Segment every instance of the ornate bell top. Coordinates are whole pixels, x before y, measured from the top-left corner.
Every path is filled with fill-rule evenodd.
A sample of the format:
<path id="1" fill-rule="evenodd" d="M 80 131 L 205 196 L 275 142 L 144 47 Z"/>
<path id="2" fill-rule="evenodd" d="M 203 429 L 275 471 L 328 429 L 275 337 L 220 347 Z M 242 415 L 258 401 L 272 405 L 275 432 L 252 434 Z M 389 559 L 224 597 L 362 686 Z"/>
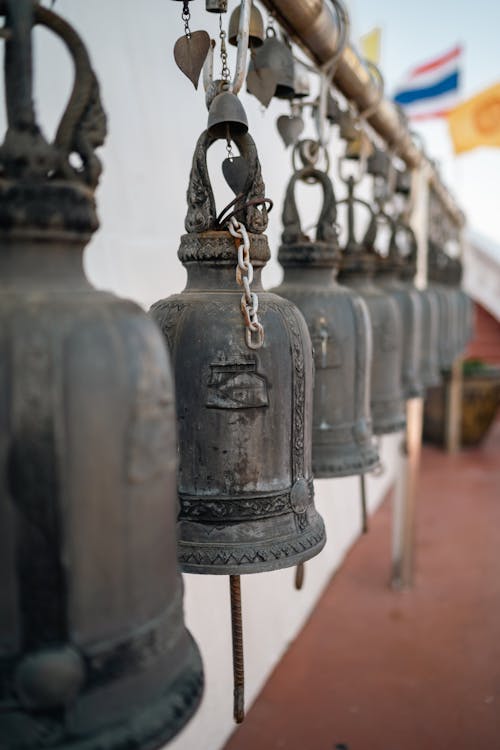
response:
<path id="1" fill-rule="evenodd" d="M 182 235 L 178 255 L 180 261 L 189 268 L 193 264 L 234 267 L 237 262 L 237 252 L 234 239 L 225 228 L 230 216 L 235 216 L 238 221 L 244 224 L 249 236 L 252 263 L 256 269 L 262 268 L 270 258 L 270 253 L 267 238 L 263 233 L 267 227 L 268 219 L 264 193 L 265 189 L 256 147 L 252 138 L 248 133 L 232 136 L 242 155 L 235 158 L 242 167 L 243 179 L 240 185 L 236 186 L 238 193 L 234 201 L 223 211 L 222 215 L 217 216 L 214 196 L 208 171 L 207 160 L 207 149 L 219 138 L 205 130 L 201 135 L 195 148 L 187 193 L 188 210 L 185 221 L 186 234 Z M 228 214 L 227 209 L 232 209 L 232 213 Z"/>
<path id="2" fill-rule="evenodd" d="M 339 203 L 347 203 L 348 213 L 348 236 L 346 244 L 343 249 L 340 270 L 342 278 L 350 278 L 356 276 L 371 278 L 375 272 L 377 257 L 374 246 L 377 233 L 377 221 L 375 213 L 369 203 L 354 196 L 354 190 L 355 182 L 352 176 L 347 179 L 348 197 Z M 370 221 L 366 232 L 360 243 L 356 238 L 354 231 L 355 227 L 354 210 L 356 204 L 366 207 L 370 213 Z"/>
<path id="3" fill-rule="evenodd" d="M 462 262 L 457 258 L 452 258 L 439 246 L 435 242 L 429 241 L 428 272 L 429 280 L 449 286 L 460 286 L 462 278 L 463 272 Z"/>
<path id="4" fill-rule="evenodd" d="M 4 141 L 0 148 L 0 228 L 11 237 L 29 238 L 33 233 L 39 241 L 45 234 L 52 239 L 87 238 L 98 226 L 94 198 L 94 193 L 102 168 L 94 150 L 103 143 L 106 133 L 106 118 L 100 100 L 98 83 L 85 48 L 79 36 L 69 24 L 46 8 L 25 0 L 9 0 L 2 8 L 9 34 L 6 40 L 5 68 L 7 116 L 8 126 Z M 53 142 L 49 143 L 42 134 L 36 120 L 32 99 L 31 30 L 33 25 L 41 25 L 53 32 L 63 41 L 74 61 L 75 73 L 73 88 Z M 77 168 L 71 164 L 70 156 L 76 156 L 81 164 Z"/>
<path id="5" fill-rule="evenodd" d="M 336 225 L 337 211 L 333 185 L 327 174 L 311 166 L 307 166 L 294 174 L 290 180 L 287 188 L 282 216 L 284 228 L 278 259 L 284 269 L 302 267 L 330 268 L 337 272 L 340 264 L 340 252 Z M 302 230 L 295 198 L 295 187 L 298 180 L 302 180 L 311 183 L 319 183 L 323 189 L 323 204 L 316 230 L 316 238 L 312 241 Z"/>

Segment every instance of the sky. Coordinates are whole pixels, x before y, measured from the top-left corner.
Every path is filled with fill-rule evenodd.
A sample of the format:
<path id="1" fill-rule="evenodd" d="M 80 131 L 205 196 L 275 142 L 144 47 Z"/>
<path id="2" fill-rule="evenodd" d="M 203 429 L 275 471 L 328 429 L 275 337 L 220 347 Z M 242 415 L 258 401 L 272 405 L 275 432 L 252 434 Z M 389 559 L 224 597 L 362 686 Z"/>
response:
<path id="1" fill-rule="evenodd" d="M 386 91 L 389 96 L 408 70 L 451 49 L 459 42 L 465 47 L 461 98 L 465 99 L 500 81 L 500 0 L 477 0 L 473 3 L 463 0 L 419 0 L 411 3 L 399 0 L 350 0 L 349 5 L 351 16 L 353 41 L 377 26 L 382 28 L 381 69 L 384 75 Z M 500 148 L 492 149 L 480 148 L 456 157 L 453 153 L 446 123 L 440 119 L 412 125 L 424 138 L 429 155 L 438 161 L 444 180 L 466 213 L 471 228 L 500 243 Z"/>

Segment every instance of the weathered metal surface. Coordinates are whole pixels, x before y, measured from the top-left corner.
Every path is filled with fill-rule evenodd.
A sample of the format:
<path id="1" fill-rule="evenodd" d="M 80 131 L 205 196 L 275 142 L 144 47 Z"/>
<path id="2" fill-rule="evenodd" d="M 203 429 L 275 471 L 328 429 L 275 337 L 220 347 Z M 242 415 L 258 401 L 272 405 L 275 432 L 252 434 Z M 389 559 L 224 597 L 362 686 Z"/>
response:
<path id="1" fill-rule="evenodd" d="M 376 235 L 376 222 L 373 216 L 363 240 L 358 243 L 354 233 L 354 206 L 357 202 L 371 211 L 370 206 L 354 196 L 354 182 L 351 177 L 348 181 L 348 239 L 342 255 L 339 277 L 340 283 L 345 284 L 355 291 L 365 302 L 369 312 L 372 329 L 373 351 L 371 374 L 371 393 L 370 402 L 372 418 L 373 432 L 377 435 L 399 431 L 405 427 L 405 419 L 404 397 L 401 383 L 403 334 L 399 310 L 396 301 L 373 283 L 376 259 L 376 254 L 373 247 Z"/>
<path id="2" fill-rule="evenodd" d="M 82 269 L 82 252 L 97 224 L 93 194 L 101 168 L 94 149 L 102 144 L 107 129 L 97 82 L 81 39 L 62 19 L 30 0 L 13 0 L 0 6 L 11 34 L 6 51 L 8 132 L 0 149 L 0 331 L 0 745 L 7 750 L 94 750 L 158 748 L 179 731 L 198 705 L 202 689 L 201 661 L 182 617 L 182 584 L 176 561 L 175 430 L 173 387 L 163 344 L 153 324 L 136 305 L 91 288 Z M 32 22 L 50 29 L 65 43 L 74 60 L 76 75 L 72 93 L 53 144 L 47 142 L 38 129 L 33 112 L 30 39 Z M 69 163 L 70 153 L 78 154 L 83 165 L 76 171 Z"/>
<path id="3" fill-rule="evenodd" d="M 185 291 L 153 305 L 151 312 L 167 339 L 174 366 L 180 450 L 178 487 L 180 503 L 179 530 L 181 565 L 184 571 L 236 575 L 293 566 L 319 553 L 325 542 L 324 525 L 314 506 L 311 455 L 313 363 L 310 338 L 304 320 L 295 305 L 261 289 L 260 272 L 270 255 L 264 231 L 267 225 L 267 211 L 258 207 L 264 203 L 264 187 L 255 145 L 248 134 L 234 139 L 250 167 L 249 182 L 235 209 L 236 218 L 246 226 L 250 240 L 250 254 L 255 273 L 251 290 L 258 293 L 260 321 L 265 331 L 265 341 L 258 350 L 247 347 L 243 317 L 240 310 L 241 290 L 234 281 L 237 256 L 234 238 L 218 224 L 206 162 L 207 150 L 214 140 L 205 131 L 200 138 L 195 151 L 188 192 L 187 234 L 182 237 L 178 256 L 189 272 Z"/>
<path id="4" fill-rule="evenodd" d="M 417 252 L 416 243 L 413 243 L 410 253 L 403 260 L 399 273 L 402 284 L 412 289 L 419 295 L 422 315 L 422 325 L 420 375 L 423 386 L 427 389 L 438 385 L 441 381 L 438 353 L 439 343 L 439 301 L 434 291 L 429 287 L 422 290 L 417 288 L 414 284 L 417 268 Z"/>
<path id="5" fill-rule="evenodd" d="M 336 281 L 340 257 L 336 226 L 337 211 L 332 183 L 326 174 L 313 168 L 305 168 L 292 176 L 287 189 L 283 211 L 283 240 L 279 252 L 279 260 L 285 270 L 283 283 L 273 291 L 297 304 L 306 321 L 313 341 L 315 364 L 315 380 L 313 422 L 313 472 L 316 477 L 335 477 L 359 474 L 373 468 L 378 463 L 378 454 L 373 442 L 370 409 L 370 374 L 372 351 L 371 328 L 367 307 L 359 295 Z M 310 240 L 302 231 L 294 194 L 297 180 L 319 183 L 324 190 L 324 200 L 314 240 Z"/>
<path id="6" fill-rule="evenodd" d="M 252 57 L 248 71 L 247 82 L 248 91 L 258 98 L 265 107 L 273 96 L 282 99 L 289 99 L 294 97 L 294 88 L 295 72 L 293 55 L 291 49 L 282 41 L 277 38 L 274 31 L 268 30 L 266 38 L 262 46 L 257 49 Z"/>
<path id="7" fill-rule="evenodd" d="M 421 364 L 422 360 L 422 306 L 420 297 L 416 290 L 409 286 L 402 283 L 399 276 L 403 263 L 397 244 L 397 238 L 398 230 L 411 231 L 410 228 L 394 225 L 389 251 L 387 257 L 377 256 L 375 267 L 375 283 L 383 290 L 394 299 L 398 307 L 403 329 L 402 343 L 401 380 L 404 399 L 419 398 L 423 395 L 424 389 Z"/>

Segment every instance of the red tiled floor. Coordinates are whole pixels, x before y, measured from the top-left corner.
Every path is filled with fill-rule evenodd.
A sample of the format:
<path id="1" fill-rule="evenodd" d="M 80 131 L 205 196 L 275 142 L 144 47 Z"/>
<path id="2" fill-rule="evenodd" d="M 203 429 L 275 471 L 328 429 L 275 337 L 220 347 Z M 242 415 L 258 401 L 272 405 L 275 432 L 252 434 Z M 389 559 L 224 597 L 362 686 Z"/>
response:
<path id="1" fill-rule="evenodd" d="M 224 750 L 333 750 L 346 747 L 350 750 L 500 750 L 500 424 L 498 420 L 484 447 L 450 457 L 433 448 L 424 448 L 419 494 L 417 566 L 416 585 L 412 591 L 396 592 L 389 589 L 391 507 L 387 501 L 373 519 L 369 535 L 359 540 L 323 596 L 308 623 L 279 664 L 241 727 L 237 729 Z"/>

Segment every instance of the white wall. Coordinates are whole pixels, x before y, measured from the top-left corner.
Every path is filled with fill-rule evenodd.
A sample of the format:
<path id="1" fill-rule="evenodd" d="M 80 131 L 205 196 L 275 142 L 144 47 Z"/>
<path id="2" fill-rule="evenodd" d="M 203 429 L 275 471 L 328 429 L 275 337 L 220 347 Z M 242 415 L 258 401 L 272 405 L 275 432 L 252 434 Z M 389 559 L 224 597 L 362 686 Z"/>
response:
<path id="1" fill-rule="evenodd" d="M 102 87 L 102 97 L 109 116 L 109 135 L 102 155 L 105 169 L 97 196 L 102 227 L 87 250 L 85 261 L 88 274 L 95 285 L 134 299 L 145 306 L 182 288 L 185 274 L 176 256 L 185 213 L 185 193 L 193 148 L 207 118 L 202 90 L 197 92 L 175 66 L 172 53 L 175 39 L 182 33 L 181 4 L 162 0 L 84 0 L 57 0 L 55 9 L 75 25 L 87 43 Z M 323 589 L 357 535 L 360 527 L 358 478 L 316 482 L 317 504 L 327 524 L 328 543 L 321 555 L 307 565 L 305 590 L 294 591 L 292 570 L 242 578 L 248 706 L 290 642 L 296 636 Z M 206 672 L 206 692 L 201 709 L 185 731 L 171 745 L 171 750 L 217 749 L 232 731 L 232 680 L 228 578 L 186 576 L 185 610 L 188 623 L 201 648 Z M 275 129 L 276 116 L 287 111 L 285 103 L 273 103 L 264 115 L 256 101 L 243 94 L 252 133 L 259 149 L 268 194 L 277 204 L 270 218 L 269 238 L 275 259 L 280 233 L 280 206 L 290 169 L 289 154 L 284 151 Z M 63 47 L 42 30 L 37 33 L 37 102 L 47 134 L 53 132 L 72 80 Z M 387 469 L 382 477 L 368 479 L 369 503 L 372 510 L 382 498 L 394 477 L 399 439 L 396 435 L 383 441 L 383 459 Z M 192 31 L 203 27 L 216 36 L 218 18 L 204 13 L 204 2 L 192 3 Z M 319 193 L 304 187 L 299 190 L 305 226 L 314 222 L 319 211 L 313 204 Z M 274 258 L 263 278 L 269 288 L 280 281 L 280 269 Z M 232 197 L 218 177 L 213 180 L 219 207 L 223 207 Z M 224 153 L 223 145 L 210 161 L 215 172 Z"/>

